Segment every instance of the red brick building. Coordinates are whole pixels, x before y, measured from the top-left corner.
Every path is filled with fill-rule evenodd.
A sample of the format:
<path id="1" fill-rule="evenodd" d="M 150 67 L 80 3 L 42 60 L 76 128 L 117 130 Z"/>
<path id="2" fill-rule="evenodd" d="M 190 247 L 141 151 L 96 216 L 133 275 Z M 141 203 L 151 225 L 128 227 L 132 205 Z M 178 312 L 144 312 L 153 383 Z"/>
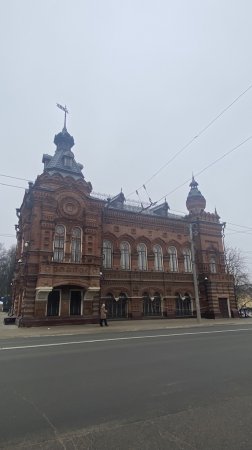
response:
<path id="1" fill-rule="evenodd" d="M 113 198 L 104 201 L 93 196 L 91 183 L 86 181 L 82 173 L 83 165 L 76 163 L 72 149 L 74 141 L 65 128 L 54 139 L 56 150 L 54 155 L 43 155 L 44 170 L 30 186 L 25 193 L 21 208 L 16 211 L 20 222 L 16 225 L 17 237 L 17 260 L 13 286 L 13 303 L 18 325 L 26 326 L 59 323 L 89 323 L 98 321 L 100 303 L 105 302 L 111 319 L 131 319 L 149 317 L 171 318 L 180 317 L 193 317 L 195 313 L 195 293 L 192 271 L 191 244 L 189 232 L 190 223 L 193 228 L 201 314 L 207 317 L 229 317 L 237 312 L 231 278 L 225 271 L 222 236 L 223 226 L 217 214 L 205 212 L 206 202 L 199 190 L 197 183 L 193 178 L 186 202 L 188 215 L 182 216 L 171 214 L 167 203 L 145 209 L 127 203 L 122 192 Z"/>

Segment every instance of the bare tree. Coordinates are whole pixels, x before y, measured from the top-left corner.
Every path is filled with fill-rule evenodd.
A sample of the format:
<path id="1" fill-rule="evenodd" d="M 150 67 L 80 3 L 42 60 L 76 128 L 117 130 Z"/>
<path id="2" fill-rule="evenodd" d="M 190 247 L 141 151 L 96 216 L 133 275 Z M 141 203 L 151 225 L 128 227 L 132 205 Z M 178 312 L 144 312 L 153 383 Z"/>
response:
<path id="1" fill-rule="evenodd" d="M 11 295 L 11 285 L 14 272 L 15 262 L 15 246 L 13 246 L 8 249 L 7 250 L 1 242 L 0 244 L 0 296 L 3 297 Z"/>
<path id="2" fill-rule="evenodd" d="M 250 282 L 249 277 L 248 270 L 245 257 L 244 257 L 239 249 L 230 247 L 226 247 L 225 251 L 225 255 L 227 272 L 233 276 L 234 285 L 234 289 L 236 300 L 238 300 L 239 296 L 243 295 L 245 290 L 250 286 Z"/>

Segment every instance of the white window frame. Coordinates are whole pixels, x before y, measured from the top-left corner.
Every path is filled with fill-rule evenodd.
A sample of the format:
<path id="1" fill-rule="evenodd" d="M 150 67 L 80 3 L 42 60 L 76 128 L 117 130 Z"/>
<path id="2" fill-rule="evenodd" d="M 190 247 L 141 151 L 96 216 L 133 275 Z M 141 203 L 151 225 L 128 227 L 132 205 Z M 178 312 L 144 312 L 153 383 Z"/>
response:
<path id="1" fill-rule="evenodd" d="M 177 250 L 175 246 L 171 246 L 168 248 L 169 260 L 169 267 L 171 272 L 178 272 L 178 265 Z"/>
<path id="2" fill-rule="evenodd" d="M 148 270 L 147 250 L 147 246 L 143 243 L 140 243 L 137 245 L 138 259 L 138 269 L 141 270 L 145 271 Z"/>
<path id="3" fill-rule="evenodd" d="M 51 291 L 48 294 L 46 304 L 45 313 L 45 317 L 60 317 L 61 315 L 61 307 L 62 293 L 61 289 L 55 289 Z M 49 316 L 47 315 L 48 311 L 48 297 L 50 293 L 52 293 L 53 292 L 59 292 L 59 314 L 56 316 Z"/>
<path id="4" fill-rule="evenodd" d="M 163 271 L 163 253 L 162 248 L 159 244 L 155 244 L 153 247 L 154 257 L 154 267 L 156 271 Z"/>
<path id="5" fill-rule="evenodd" d="M 83 300 L 84 302 L 83 290 L 79 289 L 70 289 L 69 298 L 69 315 L 71 318 L 70 313 L 70 308 L 71 296 L 71 292 L 81 292 L 81 312 L 79 316 L 83 316 Z"/>
<path id="6" fill-rule="evenodd" d="M 191 250 L 189 248 L 185 248 L 183 251 L 184 261 L 184 269 L 186 273 L 192 273 L 192 265 Z"/>
<path id="7" fill-rule="evenodd" d="M 216 258 L 213 254 L 212 256 L 211 254 L 209 264 L 210 272 L 214 274 L 217 273 L 216 262 Z"/>
<path id="8" fill-rule="evenodd" d="M 54 237 L 53 246 L 53 261 L 56 262 L 64 262 L 65 254 L 65 249 L 66 233 L 66 229 L 64 225 L 62 224 L 57 224 L 55 227 Z M 61 227 L 64 229 L 64 233 L 61 234 L 57 232 L 57 228 L 58 228 Z M 57 247 L 56 245 L 57 242 Z"/>
<path id="9" fill-rule="evenodd" d="M 82 231 L 80 227 L 74 227 L 72 228 L 71 243 L 71 262 L 74 263 L 81 263 L 82 253 Z M 78 237 L 74 237 L 74 231 L 77 230 L 79 231 L 79 235 Z M 75 247 L 77 242 L 79 249 Z M 77 257 L 78 255 L 78 259 Z"/>
<path id="10" fill-rule="evenodd" d="M 121 254 L 120 261 L 120 266 L 122 270 L 130 270 L 131 268 L 131 250 L 130 245 L 127 241 L 123 241 L 120 245 L 120 250 Z"/>
<path id="11" fill-rule="evenodd" d="M 113 262 L 113 247 L 112 242 L 106 239 L 103 242 L 103 267 L 107 269 L 108 269 L 112 268 Z"/>

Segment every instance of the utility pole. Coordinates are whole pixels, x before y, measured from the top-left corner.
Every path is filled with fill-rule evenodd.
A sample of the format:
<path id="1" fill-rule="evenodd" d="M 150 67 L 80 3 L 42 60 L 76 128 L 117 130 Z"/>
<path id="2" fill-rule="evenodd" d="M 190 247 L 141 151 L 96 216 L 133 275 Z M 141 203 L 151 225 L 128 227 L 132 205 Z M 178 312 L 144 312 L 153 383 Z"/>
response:
<path id="1" fill-rule="evenodd" d="M 192 264 L 193 280 L 194 284 L 195 300 L 196 306 L 197 322 L 201 324 L 200 300 L 199 302 L 199 299 L 198 282 L 196 266 L 195 259 L 195 252 L 193 236 L 193 225 L 191 222 L 189 225 L 190 236 L 191 250 L 192 260 Z"/>

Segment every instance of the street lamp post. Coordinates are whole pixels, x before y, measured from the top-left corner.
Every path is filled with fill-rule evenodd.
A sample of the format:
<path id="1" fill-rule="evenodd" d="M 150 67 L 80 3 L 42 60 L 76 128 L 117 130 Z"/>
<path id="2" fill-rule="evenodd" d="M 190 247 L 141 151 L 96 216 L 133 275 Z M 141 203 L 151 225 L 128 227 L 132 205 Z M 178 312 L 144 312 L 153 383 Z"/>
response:
<path id="1" fill-rule="evenodd" d="M 199 298 L 198 281 L 196 266 L 195 257 L 195 252 L 193 236 L 193 224 L 191 223 L 189 224 L 190 238 L 191 248 L 192 262 L 192 266 L 193 278 L 194 286 L 195 298 L 196 308 L 197 322 L 201 324 L 200 300 L 199 302 Z"/>

